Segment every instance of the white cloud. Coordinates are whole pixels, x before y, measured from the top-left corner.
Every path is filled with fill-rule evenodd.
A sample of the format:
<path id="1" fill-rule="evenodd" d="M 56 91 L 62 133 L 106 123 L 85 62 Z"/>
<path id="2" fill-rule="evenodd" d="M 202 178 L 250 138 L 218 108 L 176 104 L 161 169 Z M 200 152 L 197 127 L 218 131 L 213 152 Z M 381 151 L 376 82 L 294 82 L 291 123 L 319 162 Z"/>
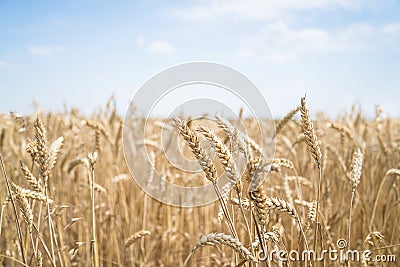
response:
<path id="1" fill-rule="evenodd" d="M 262 60 L 267 61 L 282 63 L 294 60 L 306 55 L 319 53 L 324 54 L 336 52 L 342 52 L 357 53 L 367 51 L 375 45 L 374 37 L 376 37 L 376 29 L 366 24 L 356 24 L 348 26 L 344 28 L 329 31 L 321 28 L 311 28 L 295 29 L 291 28 L 286 24 L 281 21 L 276 23 L 269 23 L 261 30 L 257 34 L 249 36 L 243 41 L 243 47 L 247 48 L 243 51 L 253 51 L 252 53 Z"/>
<path id="2" fill-rule="evenodd" d="M 239 22 L 237 38 L 231 41 L 239 46 L 233 53 L 239 58 L 249 58 L 281 63 L 296 60 L 307 54 L 314 53 L 326 54 L 339 52 L 354 53 L 363 53 L 384 44 L 381 33 L 382 29 L 376 26 L 371 26 L 365 23 L 357 23 L 336 27 L 332 25 L 328 28 L 317 23 L 319 18 L 315 18 L 311 14 L 307 20 L 307 24 L 312 26 L 304 26 L 304 16 L 298 17 L 306 12 L 314 11 L 313 13 L 326 11 L 331 13 L 348 11 L 356 13 L 363 9 L 374 9 L 380 4 L 373 0 L 284 0 L 276 1 L 254 0 L 245 1 L 239 0 L 204 0 L 194 2 L 190 6 L 172 8 L 168 9 L 168 15 L 184 20 L 206 34 L 215 38 L 219 38 L 218 32 L 224 27 L 230 27 L 232 21 Z M 398 25 L 391 25 L 386 31 L 398 31 Z M 217 23 L 220 27 L 213 32 L 215 21 L 227 23 Z M 246 27 L 250 27 L 248 31 L 243 31 Z M 201 25 L 209 23 L 205 28 Z M 228 32 L 233 31 L 228 28 Z"/>
<path id="3" fill-rule="evenodd" d="M 8 62 L 4 61 L 0 61 L 0 69 L 2 69 L 6 70 L 10 68 L 10 64 Z"/>
<path id="4" fill-rule="evenodd" d="M 149 44 L 148 49 L 150 52 L 158 54 L 169 54 L 173 52 L 174 52 L 174 48 L 169 42 L 162 40 L 158 40 L 160 41 L 156 41 Z"/>
<path id="5" fill-rule="evenodd" d="M 388 34 L 392 34 L 395 35 L 400 34 L 400 22 L 396 23 L 394 23 L 385 25 L 383 28 L 383 32 Z"/>
<path id="6" fill-rule="evenodd" d="M 237 19 L 254 20 L 262 21 L 274 19 L 281 19 L 288 15 L 294 11 L 300 11 L 330 9 L 334 8 L 353 9 L 359 9 L 366 6 L 372 6 L 375 1 L 369 0 L 302 0 L 304 1 L 292 0 L 269 1 L 261 0 L 250 0 L 246 1 L 240 0 L 209 0 L 207 1 L 203 1 L 199 4 L 195 6 L 179 8 L 171 8 L 167 10 L 167 13 L 175 17 L 187 20 L 198 21 L 204 22 L 213 18 L 218 18 L 229 17 Z"/>
<path id="7" fill-rule="evenodd" d="M 136 38 L 136 44 L 139 46 L 141 46 L 145 44 L 145 39 L 143 35 L 138 35 Z"/>
<path id="8" fill-rule="evenodd" d="M 62 46 L 30 46 L 29 48 L 28 46 L 28 51 L 33 55 L 35 56 L 48 57 L 53 55 L 57 53 L 63 53 L 65 50 L 66 49 Z"/>
<path id="9" fill-rule="evenodd" d="M 286 52 L 280 51 L 272 51 L 265 55 L 267 56 L 263 57 L 268 61 L 279 63 L 283 63 L 291 61 L 297 58 L 297 54 L 295 52 L 287 51 Z"/>
<path id="10" fill-rule="evenodd" d="M 237 56 L 240 58 L 254 58 L 256 55 L 257 54 L 255 50 L 251 48 L 244 48 L 242 49 L 237 52 Z"/>
<path id="11" fill-rule="evenodd" d="M 382 38 L 381 38 L 386 46 L 394 48 L 398 50 L 400 42 L 400 22 L 396 22 L 398 23 L 394 23 L 388 24 L 382 27 L 382 34 L 383 32 Z"/>

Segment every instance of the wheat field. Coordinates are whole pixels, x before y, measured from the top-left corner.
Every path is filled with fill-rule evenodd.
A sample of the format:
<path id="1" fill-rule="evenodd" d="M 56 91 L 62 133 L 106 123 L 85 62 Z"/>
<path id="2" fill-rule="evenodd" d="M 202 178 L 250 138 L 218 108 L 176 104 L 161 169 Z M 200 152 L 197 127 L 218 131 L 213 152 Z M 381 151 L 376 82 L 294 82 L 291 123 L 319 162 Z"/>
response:
<path id="1" fill-rule="evenodd" d="M 139 145 L 147 146 L 158 170 L 164 174 L 166 179 L 183 185 L 215 183 L 221 172 L 227 173 L 229 189 L 214 187 L 219 199 L 212 204 L 194 208 L 175 207 L 160 202 L 145 194 L 133 180 L 125 161 L 122 141 L 123 117 L 119 116 L 111 101 L 103 110 L 88 117 L 75 110 L 62 113 L 37 113 L 26 116 L 11 113 L 0 115 L 0 149 L 2 165 L 0 196 L 2 203 L 0 227 L 0 266 L 262 266 L 398 266 L 400 259 L 400 193 L 400 120 L 386 115 L 381 107 L 377 107 L 375 117 L 365 117 L 360 109 L 354 107 L 334 120 L 308 110 L 306 101 L 302 97 L 298 107 L 288 107 L 288 115 L 276 121 L 276 146 L 274 159 L 264 157 L 257 144 L 262 143 L 250 132 L 245 136 L 236 130 L 235 121 L 219 119 L 219 125 L 193 125 L 187 122 L 189 118 L 179 118 L 167 122 L 172 129 L 171 134 L 180 140 L 187 154 L 197 161 L 203 172 L 188 177 L 168 163 L 159 152 L 159 125 L 164 123 L 163 118 L 151 120 L 148 126 L 154 134 Z M 357 262 L 343 261 L 282 261 L 270 258 L 262 260 L 259 252 L 281 249 L 285 251 L 311 249 L 318 251 L 331 247 L 339 250 L 338 239 L 347 240 L 347 247 L 362 251 L 371 250 L 373 255 L 393 255 L 398 262 L 369 262 L 363 258 Z M 241 153 L 246 155 L 247 163 L 243 174 L 238 171 L 234 156 Z M 216 157 L 210 158 L 210 151 L 199 144 L 201 140 L 208 142 Z M 134 159 L 139 165 L 147 159 L 147 155 L 137 154 Z M 252 129 L 254 120 L 244 120 L 247 129 Z"/>

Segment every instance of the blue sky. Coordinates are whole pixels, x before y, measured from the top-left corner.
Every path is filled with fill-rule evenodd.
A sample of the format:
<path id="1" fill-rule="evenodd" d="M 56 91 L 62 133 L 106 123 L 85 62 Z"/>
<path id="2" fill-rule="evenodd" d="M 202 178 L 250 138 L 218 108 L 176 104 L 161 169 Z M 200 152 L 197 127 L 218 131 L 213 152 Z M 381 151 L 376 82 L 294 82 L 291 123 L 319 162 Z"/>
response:
<path id="1" fill-rule="evenodd" d="M 147 79 L 164 69 L 181 63 L 195 61 L 209 61 L 227 65 L 247 75 L 260 89 L 268 101 L 274 115 L 281 116 L 297 104 L 301 96 L 307 94 L 313 112 L 322 111 L 332 116 L 349 108 L 354 103 L 358 103 L 367 114 L 372 114 L 376 104 L 380 104 L 389 115 L 400 116 L 399 102 L 400 98 L 400 1 L 342 0 L 269 1 L 259 0 L 242 1 L 238 0 L 162 1 L 153 0 L 141 1 L 63 1 L 12 1 L 0 0 L 0 112 L 16 111 L 26 113 L 34 111 L 33 100 L 46 111 L 62 111 L 65 103 L 70 107 L 76 107 L 87 113 L 94 111 L 105 104 L 114 92 L 120 113 L 124 111 L 135 92 Z"/>

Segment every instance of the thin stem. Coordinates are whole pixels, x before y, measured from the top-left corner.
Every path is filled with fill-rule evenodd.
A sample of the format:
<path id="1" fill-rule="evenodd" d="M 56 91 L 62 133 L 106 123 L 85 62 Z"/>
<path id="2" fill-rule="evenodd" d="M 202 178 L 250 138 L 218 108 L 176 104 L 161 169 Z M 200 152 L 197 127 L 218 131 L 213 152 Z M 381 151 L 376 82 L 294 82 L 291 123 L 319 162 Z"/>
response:
<path id="1" fill-rule="evenodd" d="M 0 258 L 2 259 L 5 258 L 3 259 L 8 259 L 21 265 L 21 266 L 30 267 L 29 265 L 25 264 L 22 262 L 10 256 L 4 254 L 0 254 Z"/>
<path id="2" fill-rule="evenodd" d="M 37 225 L 33 224 L 33 229 L 35 229 L 37 233 L 37 236 L 41 242 L 42 245 L 51 262 L 53 267 L 56 267 L 56 264 L 54 258 L 52 258 L 50 252 L 48 248 L 44 242 L 40 234 L 39 229 L 35 226 Z"/>
<path id="3" fill-rule="evenodd" d="M 378 202 L 380 195 L 380 193 L 382 189 L 386 179 L 388 176 L 389 175 L 385 175 L 382 181 L 379 186 L 375 200 L 373 209 L 371 218 L 369 227 L 369 231 L 372 232 L 372 228 L 374 220 L 377 207 Z"/>
<path id="4" fill-rule="evenodd" d="M 350 206 L 349 217 L 348 234 L 348 248 L 351 249 L 350 244 L 351 246 L 351 232 L 352 216 L 352 211 L 354 199 L 355 192 L 356 191 L 352 190 L 351 195 L 351 201 Z M 348 266 L 350 267 L 350 261 L 348 261 Z"/>
<path id="5" fill-rule="evenodd" d="M 266 246 L 265 241 L 263 233 L 259 228 L 258 220 L 255 218 L 255 214 L 253 212 L 253 218 L 255 223 L 255 227 L 256 233 L 258 237 L 260 244 L 262 250 L 264 254 L 266 262 L 266 265 L 269 267 L 271 267 L 268 250 L 267 244 Z"/>
<path id="6" fill-rule="evenodd" d="M 53 235 L 52 226 L 51 228 L 52 223 L 51 218 L 50 205 L 48 199 L 48 177 L 45 177 L 44 180 L 45 180 L 44 184 L 46 200 L 47 213 L 48 221 L 49 233 L 50 241 L 51 253 L 52 259 L 54 262 L 55 258 L 55 255 Z"/>
<path id="7" fill-rule="evenodd" d="M 212 182 L 217 195 L 221 205 L 221 207 L 226 218 L 228 226 L 234 238 L 238 239 L 238 236 L 235 228 L 234 227 L 233 223 L 228 210 L 226 206 L 226 204 L 223 198 L 222 194 L 219 189 L 216 183 L 216 181 L 214 181 Z"/>
<path id="8" fill-rule="evenodd" d="M 31 241 L 32 246 L 34 253 L 34 257 L 36 261 L 37 258 L 37 246 L 35 246 L 35 243 L 33 237 L 32 231 L 31 230 L 29 234 Z"/>
<path id="9" fill-rule="evenodd" d="M 142 229 L 145 229 L 146 225 L 147 211 L 147 199 L 148 197 L 146 193 L 144 196 L 144 200 L 143 205 L 144 207 L 143 212 L 142 225 Z M 140 251 L 141 253 L 140 264 L 142 264 L 141 260 L 142 261 L 144 259 L 145 255 L 145 238 L 141 238 L 140 243 Z"/>
<path id="10" fill-rule="evenodd" d="M 37 221 L 37 226 L 39 230 L 41 226 L 41 220 L 42 210 L 43 206 L 41 200 L 39 203 L 39 209 Z M 38 247 L 38 243 L 39 241 L 38 237 L 36 237 L 36 247 Z"/>
<path id="11" fill-rule="evenodd" d="M 91 167 L 90 177 L 91 187 L 91 218 L 92 234 L 92 238 L 90 243 L 91 259 L 91 266 L 94 267 L 98 267 L 98 254 L 96 240 L 96 231 L 95 210 L 95 193 L 94 188 L 95 180 L 94 182 L 95 177 L 94 172 L 94 165 L 92 162 Z"/>
<path id="12" fill-rule="evenodd" d="M 321 166 L 318 162 L 317 168 L 318 167 L 319 174 L 318 181 L 318 188 L 317 197 L 316 214 L 314 232 L 314 244 L 313 249 L 316 254 L 317 247 L 317 243 L 318 225 L 318 220 L 319 212 L 321 188 L 322 172 Z M 314 262 L 315 267 L 316 266 L 316 262 Z"/>
<path id="13" fill-rule="evenodd" d="M 10 188 L 9 182 L 5 169 L 2 156 L 0 154 L 0 161 L 4 179 L 5 179 L 6 184 L 8 192 L 10 196 L 11 202 L 13 207 L 16 220 L 16 226 L 18 235 L 19 243 L 23 260 L 24 265 L 25 264 L 27 263 L 26 259 L 25 250 L 24 250 L 22 234 L 18 217 L 18 215 L 13 195 Z"/>
<path id="14" fill-rule="evenodd" d="M 238 190 L 237 192 L 239 201 L 239 204 L 242 216 L 243 216 L 245 223 L 248 234 L 249 239 L 249 243 L 252 244 L 252 239 L 250 227 L 247 219 L 244 212 L 242 200 L 242 196 L 241 191 Z M 254 256 L 254 250 L 253 246 L 251 246 L 251 250 Z"/>
<path id="15" fill-rule="evenodd" d="M 50 226 L 54 235 L 54 240 L 55 246 L 57 250 L 57 254 L 59 259 L 60 265 L 60 267 L 63 267 L 64 266 L 62 257 L 61 252 L 61 250 L 58 243 L 56 233 L 54 226 L 53 221 L 51 221 L 51 226 Z"/>

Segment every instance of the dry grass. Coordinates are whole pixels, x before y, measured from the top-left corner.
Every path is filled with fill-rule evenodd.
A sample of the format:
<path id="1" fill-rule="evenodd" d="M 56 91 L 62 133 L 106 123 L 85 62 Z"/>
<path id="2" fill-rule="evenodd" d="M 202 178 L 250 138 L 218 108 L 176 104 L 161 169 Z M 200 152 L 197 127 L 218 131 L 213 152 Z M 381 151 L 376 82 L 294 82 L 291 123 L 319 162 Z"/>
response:
<path id="1" fill-rule="evenodd" d="M 178 184 L 193 185 L 214 182 L 225 170 L 232 185 L 225 191 L 215 186 L 220 202 L 196 208 L 183 208 L 168 206 L 146 195 L 131 179 L 125 161 L 121 142 L 122 120 L 111 105 L 89 118 L 82 116 L 75 110 L 60 114 L 33 114 L 29 116 L 0 115 L 0 150 L 9 187 L 2 177 L 0 195 L 3 203 L 0 220 L 0 266 L 181 266 L 187 258 L 187 266 L 266 266 L 257 262 L 256 252 L 277 247 L 285 250 L 298 249 L 312 244 L 318 249 L 336 246 L 336 239 L 345 238 L 352 248 L 371 249 L 377 254 L 393 254 L 397 256 L 397 263 L 369 263 L 369 266 L 396 266 L 400 260 L 400 239 L 398 222 L 400 218 L 400 119 L 385 118 L 380 110 L 373 119 L 365 118 L 359 110 L 355 109 L 333 121 L 320 115 L 313 120 L 304 100 L 278 123 L 276 154 L 272 161 L 263 158 L 259 140 L 250 132 L 248 136 L 237 130 L 234 123 L 218 117 L 218 125 L 204 125 L 198 128 L 177 118 L 175 127 L 170 127 L 170 135 L 177 137 L 180 133 L 184 153 L 197 159 L 204 173 L 187 174 L 168 164 L 160 149 L 160 126 L 164 121 L 155 118 L 147 124 L 150 134 L 147 140 L 138 140 L 136 146 L 146 146 L 156 167 L 168 180 Z M 234 159 L 238 154 L 244 154 L 248 162 L 242 179 L 238 182 L 241 172 Z M 254 129 L 255 121 L 243 120 L 247 129 Z M 145 155 L 136 155 L 134 159 L 144 166 Z M 212 146 L 208 150 L 200 144 L 203 138 Z M 325 262 L 326 266 L 341 266 L 339 262 Z M 271 267 L 283 264 L 271 259 Z M 216 159 L 209 158 L 211 150 L 215 151 Z M 155 173 L 143 173 L 151 178 Z"/>

